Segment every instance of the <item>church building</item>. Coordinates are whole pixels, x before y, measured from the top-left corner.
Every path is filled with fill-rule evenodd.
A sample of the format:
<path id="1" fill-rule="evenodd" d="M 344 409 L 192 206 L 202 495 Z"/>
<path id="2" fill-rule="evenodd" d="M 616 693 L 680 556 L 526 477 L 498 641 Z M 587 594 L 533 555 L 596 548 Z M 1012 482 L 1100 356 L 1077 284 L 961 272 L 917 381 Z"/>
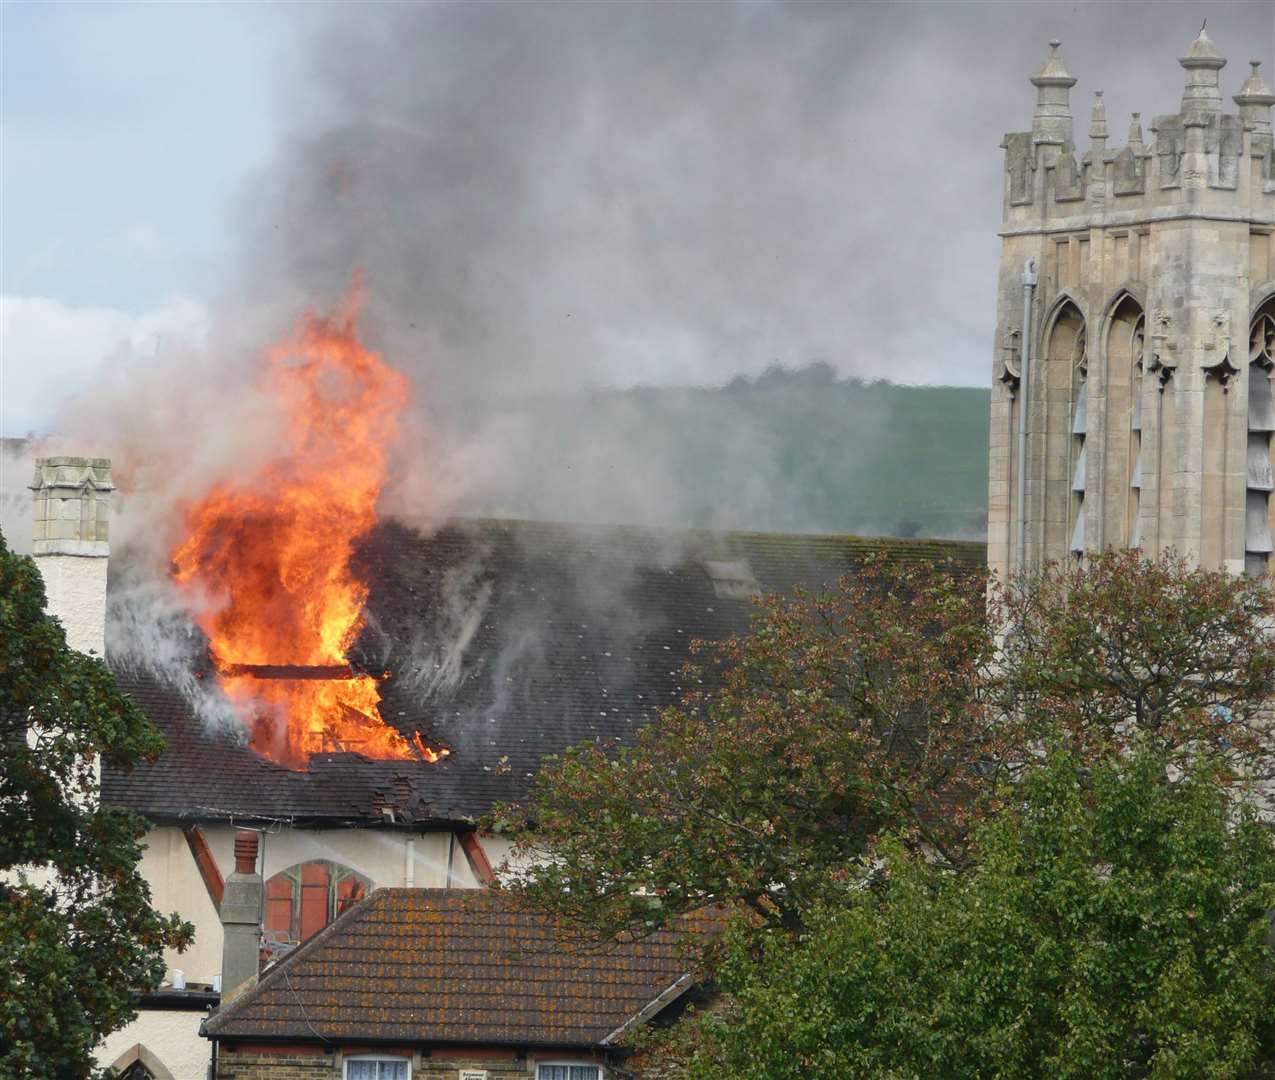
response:
<path id="1" fill-rule="evenodd" d="M 989 461 L 989 565 L 998 575 L 1077 557 L 1090 550 L 1132 547 L 1153 555 L 1173 550 L 1204 567 L 1258 575 L 1271 573 L 1275 508 L 1272 498 L 1272 372 L 1275 362 L 1275 196 L 1270 109 L 1275 97 L 1260 75 L 1258 61 L 1232 98 L 1237 111 L 1225 112 L 1220 77 L 1226 61 L 1203 29 L 1180 60 L 1185 76 L 1180 111 L 1144 122 L 1133 113 L 1125 146 L 1111 146 L 1101 90 L 1091 104 L 1087 150 L 1077 152 L 1069 90 L 1075 84 L 1056 43 L 1032 82 L 1038 95 L 1030 130 L 1005 135 L 1004 197 Z"/>
<path id="2" fill-rule="evenodd" d="M 103 769 L 103 802 L 140 813 L 150 825 L 142 867 L 159 911 L 176 910 L 196 926 L 193 947 L 167 956 L 168 983 L 143 1001 L 140 1019 L 102 1044 L 99 1060 L 137 1080 L 406 1077 L 601 1080 L 619 1057 L 621 1036 L 675 1004 L 688 979 L 673 952 L 624 958 L 604 970 L 508 953 L 511 939 L 539 940 L 541 927 L 514 919 L 485 888 L 511 849 L 476 826 L 488 809 L 524 797 L 543 759 L 584 741 L 623 743 L 681 697 L 692 642 L 746 630 L 757 592 L 817 591 L 873 556 L 1006 575 L 1114 547 L 1180 553 L 1202 566 L 1255 575 L 1274 574 L 1275 164 L 1270 113 L 1275 97 L 1253 63 L 1226 112 L 1220 77 L 1227 62 L 1203 30 L 1180 59 L 1185 83 L 1179 112 L 1130 122 L 1125 146 L 1110 146 L 1103 95 L 1094 97 L 1085 151 L 1074 143 L 1070 74 L 1056 43 L 1032 82 L 1038 95 L 1030 130 L 1006 134 L 1003 217 L 991 410 L 988 543 L 692 532 L 499 521 L 456 521 L 427 535 L 386 520 L 366 537 L 357 558 L 368 587 L 366 627 L 347 655 L 351 672 L 380 672 L 380 716 L 407 740 L 450 749 L 445 759 L 373 760 L 344 744 L 312 755 L 303 769 L 264 759 L 239 732 L 208 726 L 193 707 L 191 689 L 217 680 L 206 654 L 173 677 L 173 661 L 139 654 L 140 627 L 127 618 L 128 551 L 110 552 L 111 463 L 101 459 L 45 458 L 35 470 L 35 554 L 72 647 L 101 654 L 168 741 L 161 758 L 131 771 Z M 426 1022 L 397 998 L 394 1015 L 357 972 L 391 948 L 401 948 L 405 984 L 466 990 Z M 486 998 L 494 969 L 526 1020 L 514 1033 L 506 1005 Z M 261 664 L 254 678 L 302 678 Z"/>

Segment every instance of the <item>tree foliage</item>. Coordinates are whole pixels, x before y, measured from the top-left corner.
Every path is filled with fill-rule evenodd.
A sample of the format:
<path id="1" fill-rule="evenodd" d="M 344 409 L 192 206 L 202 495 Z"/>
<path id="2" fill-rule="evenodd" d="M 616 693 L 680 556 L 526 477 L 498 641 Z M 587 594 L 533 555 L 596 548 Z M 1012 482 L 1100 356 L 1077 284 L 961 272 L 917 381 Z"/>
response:
<path id="1" fill-rule="evenodd" d="M 876 839 L 886 832 L 950 869 L 971 866 L 970 826 L 999 807 L 1008 782 L 1039 754 L 1047 735 L 1061 740 L 1079 762 L 1091 762 L 1136 744 L 1162 753 L 1168 776 L 1189 758 L 1209 759 L 1228 780 L 1266 775 L 1273 741 L 1263 738 L 1261 705 L 1275 695 L 1275 657 L 1267 638 L 1275 606 L 1265 584 L 1118 551 L 1000 586 L 951 568 L 871 559 L 823 595 L 761 601 L 750 635 L 700 647 L 702 660 L 688 673 L 694 691 L 626 747 L 584 746 L 542 768 L 526 806 L 498 809 L 488 824 L 521 832 L 519 852 L 531 864 L 517 885 L 534 904 L 608 931 L 651 928 L 706 904 L 739 905 L 751 912 L 753 926 L 798 930 L 818 902 L 834 902 L 872 866 Z"/>
<path id="2" fill-rule="evenodd" d="M 1124 748 L 1137 741 L 1177 759 L 1205 753 L 1230 763 L 1232 773 L 1251 779 L 1269 778 L 1275 765 L 1275 740 L 1268 726 L 1268 701 L 1275 686 L 1275 653 L 1271 641 L 1272 594 L 1267 581 L 1189 568 L 1182 559 L 1143 560 L 1134 553 L 1107 553 L 1028 581 L 1026 589 L 1002 591 L 999 606 L 1007 625 L 1002 654 L 1004 708 L 1035 721 L 1036 729 L 1048 731 L 1061 726 L 1081 754 Z"/>
<path id="3" fill-rule="evenodd" d="M 968 792 L 985 763 L 998 759 L 1001 738 L 975 693 L 992 653 L 983 618 L 984 580 L 875 560 L 825 596 L 763 601 L 752 634 L 702 649 L 707 660 L 689 674 L 695 686 L 682 707 L 668 709 L 628 747 L 584 745 L 541 770 L 529 807 L 502 809 L 491 823 L 504 828 L 532 819 L 519 852 L 537 863 L 520 885 L 537 904 L 606 930 L 650 928 L 708 904 L 742 904 L 761 923 L 797 928 L 805 909 L 859 873 L 880 830 L 907 821 L 915 840 L 959 860 Z"/>
<path id="4" fill-rule="evenodd" d="M 687 1076 L 714 1079 L 982 1077 L 990 1080 L 1158 1078 L 1162 1080 L 1257 1080 L 1275 1070 L 1275 963 L 1269 941 L 1269 912 L 1275 904 L 1275 834 L 1235 806 L 1198 767 L 1180 784 L 1165 783 L 1165 756 L 1154 752 L 1105 758 L 1086 775 L 1079 760 L 1061 751 L 1030 773 L 1011 808 L 976 829 L 977 862 L 966 874 L 953 874 L 895 843 L 888 844 L 880 889 L 864 889 L 814 911 L 800 940 L 771 932 L 761 942 L 738 937 L 720 974 L 728 1003 L 679 1032 L 695 1049 Z"/>
<path id="5" fill-rule="evenodd" d="M 136 815 L 103 807 L 98 800 L 98 761 L 125 767 L 156 757 L 163 745 L 160 735 L 118 688 L 103 661 L 69 649 L 60 623 L 45 614 L 45 589 L 33 559 L 11 554 L 0 535 L 0 1076 L 75 1077 L 93 1075 L 92 1047 L 105 1035 L 133 1018 L 132 994 L 158 985 L 164 972 L 163 947 L 185 947 L 193 931 L 175 915 L 161 916 L 152 909 L 148 887 L 137 869 L 145 823 Z"/>

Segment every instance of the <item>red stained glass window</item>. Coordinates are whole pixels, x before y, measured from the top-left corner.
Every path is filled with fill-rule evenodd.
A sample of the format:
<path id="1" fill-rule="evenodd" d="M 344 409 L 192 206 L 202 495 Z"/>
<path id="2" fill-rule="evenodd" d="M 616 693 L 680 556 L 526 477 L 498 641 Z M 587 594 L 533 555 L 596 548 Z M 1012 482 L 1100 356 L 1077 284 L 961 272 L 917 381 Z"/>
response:
<path id="1" fill-rule="evenodd" d="M 266 904 L 264 924 L 267 949 L 300 943 L 319 931 L 339 915 L 368 894 L 371 884 L 365 877 L 348 868 L 326 860 L 315 860 L 296 865 L 271 877 L 266 884 Z"/>

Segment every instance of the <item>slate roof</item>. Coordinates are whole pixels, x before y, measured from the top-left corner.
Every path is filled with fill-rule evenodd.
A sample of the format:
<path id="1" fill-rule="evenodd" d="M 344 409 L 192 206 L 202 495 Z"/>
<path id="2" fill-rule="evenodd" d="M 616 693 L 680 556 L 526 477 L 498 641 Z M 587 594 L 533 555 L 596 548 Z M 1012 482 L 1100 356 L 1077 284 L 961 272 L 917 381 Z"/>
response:
<path id="1" fill-rule="evenodd" d="M 382 716 L 409 736 L 418 731 L 428 745 L 450 747 L 453 756 L 435 765 L 412 761 L 370 762 L 354 753 L 316 755 L 306 772 L 293 772 L 259 758 L 233 735 L 209 733 L 180 693 L 150 672 L 127 669 L 115 660 L 108 630 L 108 656 L 122 684 L 167 736 L 168 748 L 157 762 L 126 773 L 106 767 L 102 779 L 103 801 L 137 810 L 156 820 L 283 819 L 314 824 L 385 820 L 382 808 L 393 808 L 396 820 L 425 824 L 477 819 L 496 802 L 519 798 L 543 758 L 583 741 L 625 741 L 683 694 L 682 670 L 694 639 L 719 639 L 746 628 L 753 609 L 744 589 L 709 579 L 708 565 L 721 579 L 749 572 L 762 592 L 789 592 L 798 584 L 817 591 L 877 551 L 901 561 L 949 562 L 957 570 L 976 571 L 985 565 L 985 545 L 971 542 L 664 530 L 502 521 L 463 521 L 426 535 L 391 522 L 380 525 L 357 556 L 370 582 L 366 628 L 350 656 L 355 665 L 393 672 L 382 688 Z"/>
<path id="2" fill-rule="evenodd" d="M 379 889 L 270 969 L 256 987 L 208 1019 L 204 1032 L 220 1041 L 273 1039 L 315 1042 L 318 1037 L 332 1040 L 507 1044 L 535 1047 L 596 1047 L 691 972 L 690 934 L 712 931 L 712 916 L 701 916 L 638 941 L 602 942 L 562 928 L 545 915 L 523 910 L 506 894 L 486 890 Z"/>

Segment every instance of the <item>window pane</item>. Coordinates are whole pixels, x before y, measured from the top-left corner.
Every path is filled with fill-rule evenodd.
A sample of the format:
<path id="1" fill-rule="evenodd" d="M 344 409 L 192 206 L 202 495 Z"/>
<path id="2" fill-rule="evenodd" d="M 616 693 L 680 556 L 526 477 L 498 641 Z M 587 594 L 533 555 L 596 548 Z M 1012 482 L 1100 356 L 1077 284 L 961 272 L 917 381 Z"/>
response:
<path id="1" fill-rule="evenodd" d="M 299 939 L 304 941 L 327 925 L 329 918 L 329 868 L 325 862 L 310 862 L 302 867 L 300 929 Z"/>
<path id="2" fill-rule="evenodd" d="M 266 887 L 266 906 L 264 928 L 269 931 L 275 931 L 282 939 L 292 939 L 293 882 L 283 874 L 277 874 L 268 881 Z"/>
<path id="3" fill-rule="evenodd" d="M 374 1061 L 347 1061 L 346 1066 L 346 1080 L 378 1080 L 376 1073 L 378 1062 Z"/>
<path id="4" fill-rule="evenodd" d="M 365 897 L 365 888 L 363 882 L 355 876 L 349 875 L 339 882 L 336 889 L 337 902 L 336 907 L 336 914 L 340 914 Z"/>
<path id="5" fill-rule="evenodd" d="M 538 1065 L 538 1080 L 568 1080 L 568 1070 L 567 1066 L 550 1065 Z"/>
<path id="6" fill-rule="evenodd" d="M 379 1061 L 380 1071 L 378 1080 L 407 1080 L 408 1074 L 408 1062 L 403 1059 Z"/>
<path id="7" fill-rule="evenodd" d="M 598 1080 L 599 1073 L 597 1066 L 578 1066 L 574 1065 L 570 1067 L 569 1080 Z"/>

